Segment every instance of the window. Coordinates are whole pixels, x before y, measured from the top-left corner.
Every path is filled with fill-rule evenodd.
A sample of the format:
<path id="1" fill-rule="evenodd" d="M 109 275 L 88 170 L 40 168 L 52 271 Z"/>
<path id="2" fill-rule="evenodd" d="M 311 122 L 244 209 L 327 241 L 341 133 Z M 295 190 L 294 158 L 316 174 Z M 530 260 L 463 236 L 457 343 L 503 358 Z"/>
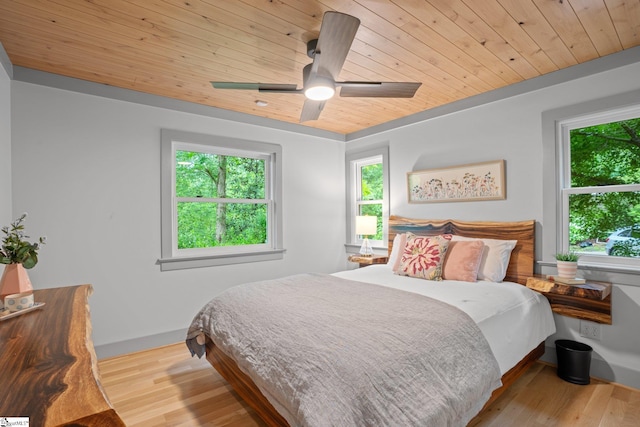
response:
<path id="1" fill-rule="evenodd" d="M 359 246 L 365 236 L 356 236 L 355 231 L 355 217 L 360 215 L 377 216 L 377 232 L 375 236 L 367 236 L 374 247 L 386 247 L 386 220 L 388 216 L 388 167 L 387 156 L 388 150 L 385 148 L 347 155 L 347 192 L 349 199 L 347 228 L 348 236 L 347 240 L 348 244 Z"/>
<path id="2" fill-rule="evenodd" d="M 561 144 L 560 176 L 561 180 L 561 200 L 560 207 L 562 250 L 571 250 L 581 253 L 585 261 L 629 265 L 640 264 L 640 176 L 640 106 L 561 121 L 558 128 Z"/>
<path id="3" fill-rule="evenodd" d="M 281 237 L 281 221 L 278 207 L 280 196 L 280 147 L 272 144 L 172 131 L 162 130 L 162 258 L 160 262 L 163 270 L 258 261 L 282 258 Z"/>

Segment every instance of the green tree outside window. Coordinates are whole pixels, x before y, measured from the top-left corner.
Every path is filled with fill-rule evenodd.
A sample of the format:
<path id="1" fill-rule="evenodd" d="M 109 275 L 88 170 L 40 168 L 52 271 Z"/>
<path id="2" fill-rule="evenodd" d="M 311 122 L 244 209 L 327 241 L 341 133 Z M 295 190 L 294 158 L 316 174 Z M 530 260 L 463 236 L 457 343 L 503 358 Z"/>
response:
<path id="1" fill-rule="evenodd" d="M 607 187 L 640 183 L 640 118 L 625 120 L 570 130 L 570 180 L 571 188 L 596 187 L 590 191 L 569 196 L 569 241 L 574 249 L 592 252 L 605 252 L 602 244 L 612 232 L 629 226 L 633 231 L 640 228 L 640 192 L 617 187 L 615 191 Z M 620 256 L 640 256 L 640 243 L 626 242 L 626 253 L 618 252 Z"/>
<path id="2" fill-rule="evenodd" d="M 375 236 L 368 236 L 372 240 L 382 240 L 383 236 L 382 200 L 383 198 L 383 166 L 381 162 L 361 166 L 360 171 L 361 181 L 360 179 L 361 196 L 360 201 L 369 203 L 360 203 L 359 215 L 368 215 L 377 217 L 377 232 Z"/>
<path id="3" fill-rule="evenodd" d="M 265 161 L 261 159 L 188 151 L 176 151 L 176 187 L 178 227 L 178 249 L 185 249 L 258 244 L 267 243 L 267 219 L 268 211 L 265 199 Z"/>

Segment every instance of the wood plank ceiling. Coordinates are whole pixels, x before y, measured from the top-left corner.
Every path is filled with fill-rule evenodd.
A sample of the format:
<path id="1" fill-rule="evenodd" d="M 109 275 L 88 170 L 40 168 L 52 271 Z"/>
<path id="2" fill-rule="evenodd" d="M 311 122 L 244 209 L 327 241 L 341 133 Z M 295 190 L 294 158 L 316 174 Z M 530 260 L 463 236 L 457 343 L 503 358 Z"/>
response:
<path id="1" fill-rule="evenodd" d="M 334 97 L 327 104 L 319 119 L 303 125 L 346 134 L 591 60 L 640 45 L 640 0 L 202 0 L 0 0 L 0 40 L 14 65 L 298 124 L 304 95 L 268 94 L 249 91 L 212 89 L 210 80 L 302 84 L 302 68 L 312 60 L 306 55 L 306 42 L 318 35 L 324 11 L 335 10 L 358 17 L 362 21 L 339 80 L 408 81 L 423 82 L 414 99 L 347 98 Z M 255 105 L 258 100 L 269 103 L 265 108 Z"/>

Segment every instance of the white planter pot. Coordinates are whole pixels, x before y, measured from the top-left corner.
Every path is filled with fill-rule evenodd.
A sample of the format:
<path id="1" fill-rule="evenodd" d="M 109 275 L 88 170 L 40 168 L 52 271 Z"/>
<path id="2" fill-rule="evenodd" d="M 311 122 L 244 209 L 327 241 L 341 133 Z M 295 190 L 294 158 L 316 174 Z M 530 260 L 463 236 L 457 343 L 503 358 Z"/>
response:
<path id="1" fill-rule="evenodd" d="M 558 276 L 563 278 L 567 278 L 571 279 L 576 278 L 578 265 L 577 262 L 563 261 L 557 261 Z"/>

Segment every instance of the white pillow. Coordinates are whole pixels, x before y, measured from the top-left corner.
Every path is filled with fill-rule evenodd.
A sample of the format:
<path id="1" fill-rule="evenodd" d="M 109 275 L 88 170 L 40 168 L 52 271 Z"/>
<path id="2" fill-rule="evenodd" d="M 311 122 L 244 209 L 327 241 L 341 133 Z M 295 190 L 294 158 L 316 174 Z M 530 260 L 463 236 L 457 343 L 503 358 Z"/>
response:
<path id="1" fill-rule="evenodd" d="M 389 256 L 388 262 L 387 264 L 393 267 L 400 255 L 404 248 L 406 240 L 406 233 L 398 233 L 394 238 L 393 243 L 392 250 Z"/>
<path id="2" fill-rule="evenodd" d="M 483 242 L 485 246 L 478 273 L 478 280 L 485 280 L 495 282 L 502 282 L 506 274 L 507 269 L 512 251 L 517 243 L 517 240 L 503 240 L 479 238 L 470 238 L 456 235 L 452 235 L 452 241 L 468 241 L 479 240 Z"/>

